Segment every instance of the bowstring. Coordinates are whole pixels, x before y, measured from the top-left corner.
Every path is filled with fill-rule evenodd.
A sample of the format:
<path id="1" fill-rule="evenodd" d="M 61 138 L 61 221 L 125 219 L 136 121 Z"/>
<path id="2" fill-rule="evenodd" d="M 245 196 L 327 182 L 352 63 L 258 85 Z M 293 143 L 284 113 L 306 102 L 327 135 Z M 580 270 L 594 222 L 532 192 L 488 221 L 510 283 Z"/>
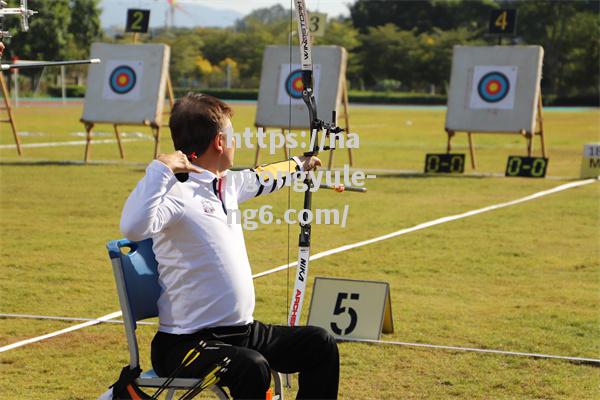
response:
<path id="1" fill-rule="evenodd" d="M 290 305 L 290 252 L 290 237 L 291 229 L 290 224 L 287 224 L 287 264 L 288 268 L 286 268 L 286 288 L 285 311 L 284 316 L 287 325 L 287 316 Z M 288 76 L 290 76 L 292 72 L 292 53 L 293 13 L 294 7 L 293 0 L 290 0 L 290 19 L 288 40 L 289 58 L 289 72 Z M 291 96 L 288 96 L 289 100 L 288 117 L 288 134 L 291 130 L 292 106 L 292 100 Z M 288 187 L 287 206 L 288 211 L 291 207 L 291 181 Z M 288 173 L 291 168 L 291 159 L 288 159 L 289 166 L 288 167 Z M 285 136 L 283 141 L 286 142 Z"/>

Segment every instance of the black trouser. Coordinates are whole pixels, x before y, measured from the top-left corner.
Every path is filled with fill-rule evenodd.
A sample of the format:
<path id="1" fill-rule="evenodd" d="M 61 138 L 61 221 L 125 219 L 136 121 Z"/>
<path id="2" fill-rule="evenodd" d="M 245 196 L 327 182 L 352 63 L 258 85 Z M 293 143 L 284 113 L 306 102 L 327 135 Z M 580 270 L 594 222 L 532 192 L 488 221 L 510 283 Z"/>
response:
<path id="1" fill-rule="evenodd" d="M 180 335 L 158 332 L 152 342 L 152 366 L 159 376 L 167 377 L 179 366 L 186 354 L 202 340 L 207 341 L 207 346 L 195 361 L 178 372 L 177 377 L 201 378 L 218 362 L 228 356 L 231 361 L 219 384 L 228 387 L 231 394 L 235 399 L 264 399 L 271 380 L 270 369 L 283 373 L 299 373 L 299 389 L 297 395 L 297 399 L 337 399 L 339 376 L 339 355 L 337 345 L 334 338 L 322 328 L 310 326 L 294 327 L 266 325 L 255 320 L 252 324 L 240 327 L 222 327 L 204 330 L 191 334 Z"/>

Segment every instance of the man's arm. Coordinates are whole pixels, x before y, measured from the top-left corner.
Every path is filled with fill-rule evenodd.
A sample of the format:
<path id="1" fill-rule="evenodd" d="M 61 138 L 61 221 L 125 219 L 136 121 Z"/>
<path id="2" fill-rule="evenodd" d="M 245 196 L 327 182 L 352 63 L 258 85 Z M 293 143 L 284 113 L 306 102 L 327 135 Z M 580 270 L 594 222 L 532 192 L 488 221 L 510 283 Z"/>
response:
<path id="1" fill-rule="evenodd" d="M 162 154 L 148 165 L 145 176 L 141 179 L 127 200 L 122 213 L 120 225 L 121 231 L 128 239 L 137 241 L 146 239 L 159 232 L 169 225 L 170 223 L 179 219 L 183 212 L 183 205 L 175 196 L 167 196 L 168 192 L 177 181 L 174 172 L 203 172 L 199 167 L 192 165 L 180 151 L 169 154 Z"/>
<path id="2" fill-rule="evenodd" d="M 245 170 L 238 173 L 241 178 L 241 184 L 237 186 L 238 196 L 238 204 L 252 198 L 275 192 L 285 186 L 286 176 L 291 176 L 298 171 L 309 171 L 321 165 L 321 161 L 316 157 L 312 157 L 300 156 L 284 161 L 263 165 L 250 170 Z"/>

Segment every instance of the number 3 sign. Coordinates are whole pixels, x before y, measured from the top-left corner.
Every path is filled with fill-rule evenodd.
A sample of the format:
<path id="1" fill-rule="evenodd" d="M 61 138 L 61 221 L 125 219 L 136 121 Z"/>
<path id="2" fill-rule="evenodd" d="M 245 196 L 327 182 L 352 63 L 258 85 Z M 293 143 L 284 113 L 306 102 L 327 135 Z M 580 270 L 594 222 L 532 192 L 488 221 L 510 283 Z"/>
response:
<path id="1" fill-rule="evenodd" d="M 385 282 L 362 281 L 316 277 L 314 283 L 308 321 L 308 325 L 319 326 L 327 330 L 333 335 L 339 338 L 379 339 L 382 333 L 393 333 L 393 323 L 389 290 L 389 284 Z"/>

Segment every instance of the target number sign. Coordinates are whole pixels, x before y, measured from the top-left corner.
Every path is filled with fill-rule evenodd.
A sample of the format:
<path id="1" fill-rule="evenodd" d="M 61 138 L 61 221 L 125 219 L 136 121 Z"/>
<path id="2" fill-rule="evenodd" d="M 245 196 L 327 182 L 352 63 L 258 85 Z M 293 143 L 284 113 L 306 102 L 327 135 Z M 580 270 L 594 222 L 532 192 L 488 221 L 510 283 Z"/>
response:
<path id="1" fill-rule="evenodd" d="M 346 338 L 379 339 L 382 333 L 393 333 L 393 324 L 389 286 L 388 282 L 378 282 L 316 277 L 314 282 L 310 309 L 307 324 L 322 327 L 338 338 Z"/>
<path id="2" fill-rule="evenodd" d="M 517 12 L 516 9 L 500 9 L 491 11 L 490 15 L 489 24 L 489 33 L 499 35 L 514 35 L 516 32 L 516 16 Z"/>
<path id="3" fill-rule="evenodd" d="M 442 154 L 426 154 L 424 173 L 464 173 L 465 154 L 451 153 L 444 153 Z"/>
<path id="4" fill-rule="evenodd" d="M 128 9 L 127 11 L 126 32 L 143 33 L 147 33 L 148 29 L 149 22 L 150 16 L 150 10 L 144 9 Z"/>
<path id="5" fill-rule="evenodd" d="M 103 94 L 103 98 L 110 100 L 139 100 L 141 88 L 140 82 L 143 71 L 143 63 L 140 61 L 122 60 L 109 60 L 106 64 L 106 70 Z"/>
<path id="6" fill-rule="evenodd" d="M 309 30 L 312 36 L 316 37 L 320 37 L 324 36 L 327 18 L 327 14 L 323 13 L 313 12 L 309 12 L 308 19 L 309 17 Z"/>
<path id="7" fill-rule="evenodd" d="M 518 70 L 516 66 L 475 66 L 473 72 L 472 87 L 469 107 L 473 109 L 513 109 L 515 97 Z"/>
<path id="8" fill-rule="evenodd" d="M 581 169 L 581 178 L 589 178 L 596 177 L 600 176 L 600 143 L 589 143 L 584 146 L 584 152 L 582 160 Z"/>
<path id="9" fill-rule="evenodd" d="M 548 158 L 540 157 L 508 156 L 505 174 L 506 177 L 520 177 L 543 178 L 546 174 L 548 162 Z"/>

